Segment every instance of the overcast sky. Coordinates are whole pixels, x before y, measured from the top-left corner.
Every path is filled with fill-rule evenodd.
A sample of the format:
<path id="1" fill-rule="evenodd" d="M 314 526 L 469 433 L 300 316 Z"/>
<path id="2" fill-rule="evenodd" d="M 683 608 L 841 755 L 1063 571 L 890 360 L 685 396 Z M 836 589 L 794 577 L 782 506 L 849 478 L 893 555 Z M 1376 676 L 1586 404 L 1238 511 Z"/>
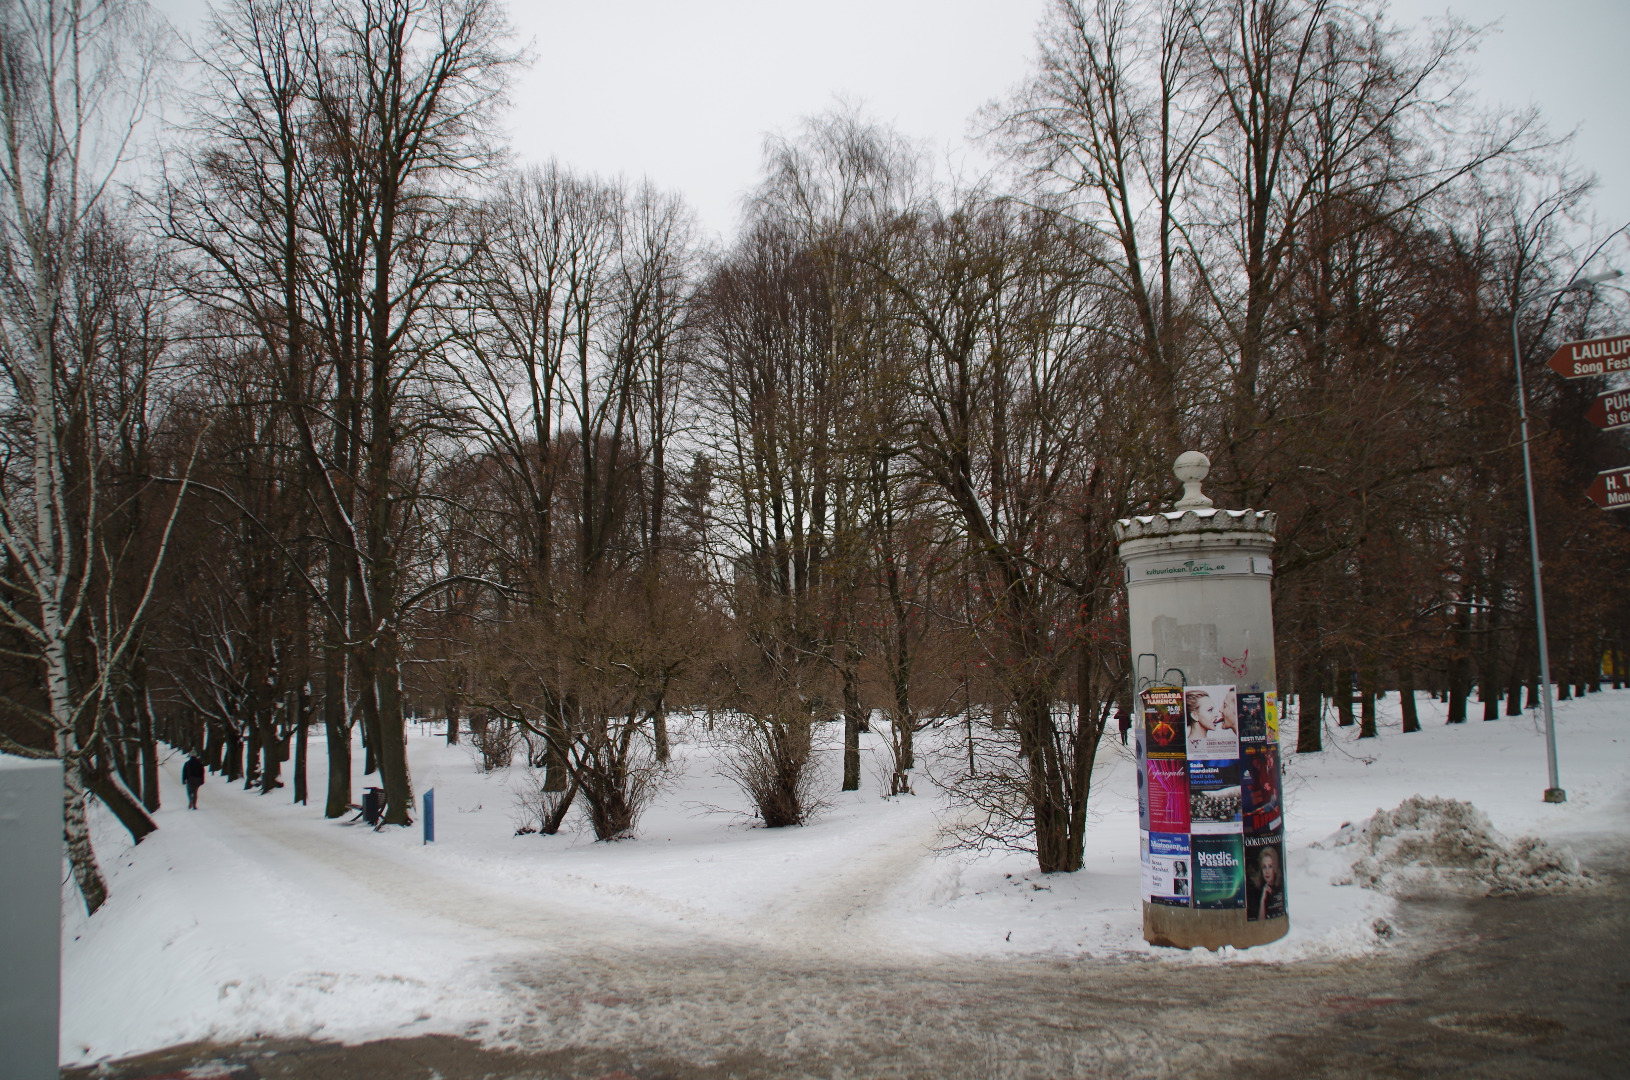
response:
<path id="1" fill-rule="evenodd" d="M 1050 0 L 511 0 L 512 18 L 538 59 L 517 81 L 509 127 L 517 154 L 526 161 L 554 159 L 583 171 L 648 178 L 689 198 L 707 231 L 727 237 L 735 228 L 741 195 L 756 182 L 765 133 L 793 131 L 801 118 L 830 109 L 841 94 L 943 158 L 968 160 L 969 119 L 983 103 L 1002 96 L 1025 76 L 1034 55 L 1034 31 Z M 1630 45 L 1630 0 L 1393 0 L 1393 17 L 1405 26 L 1449 10 L 1474 23 L 1501 23 L 1475 57 L 1475 90 L 1492 101 L 1540 108 L 1555 132 L 1577 131 L 1575 161 L 1600 179 L 1594 210 L 1608 227 L 1630 223 L 1630 116 L 1624 104 L 1623 58 Z M 183 32 L 196 28 L 203 0 L 158 0 Z"/>

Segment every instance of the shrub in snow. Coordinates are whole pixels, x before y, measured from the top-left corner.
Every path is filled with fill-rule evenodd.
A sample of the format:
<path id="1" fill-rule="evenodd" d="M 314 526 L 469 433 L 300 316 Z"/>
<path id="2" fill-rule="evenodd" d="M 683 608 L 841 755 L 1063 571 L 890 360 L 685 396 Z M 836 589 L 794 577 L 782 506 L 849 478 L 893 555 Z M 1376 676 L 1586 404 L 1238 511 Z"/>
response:
<path id="1" fill-rule="evenodd" d="M 1345 825 L 1319 847 L 1355 850 L 1350 870 L 1335 876 L 1333 885 L 1352 884 L 1397 896 L 1439 893 L 1485 896 L 1538 894 L 1582 887 L 1593 883 L 1570 850 L 1528 836 L 1509 843 L 1494 830 L 1487 816 L 1469 802 L 1412 796 L 1391 811 L 1381 810 L 1360 825 Z"/>
<path id="2" fill-rule="evenodd" d="M 749 712 L 733 712 L 717 719 L 715 730 L 722 744 L 721 770 L 752 802 L 765 826 L 773 828 L 801 825 L 825 805 L 818 797 L 813 739 L 815 721 L 809 710 L 790 702 L 787 709 L 757 708 Z"/>
<path id="3" fill-rule="evenodd" d="M 491 723 L 484 713 L 477 713 L 470 718 L 470 744 L 479 767 L 484 773 L 509 768 L 520 738 L 517 726 L 503 719 Z"/>
<path id="4" fill-rule="evenodd" d="M 632 835 L 640 815 L 660 790 L 665 767 L 656 761 L 645 740 L 640 717 L 598 717 L 598 722 L 575 731 L 569 756 L 572 781 L 584 803 L 584 813 L 599 841 L 619 839 Z"/>

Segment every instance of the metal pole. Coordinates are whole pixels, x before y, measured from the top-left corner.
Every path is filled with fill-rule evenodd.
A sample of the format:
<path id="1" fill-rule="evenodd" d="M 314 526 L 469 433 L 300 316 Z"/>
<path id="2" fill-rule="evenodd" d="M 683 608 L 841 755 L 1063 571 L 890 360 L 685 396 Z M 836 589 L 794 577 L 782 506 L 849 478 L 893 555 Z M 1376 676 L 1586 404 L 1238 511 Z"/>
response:
<path id="1" fill-rule="evenodd" d="M 1544 601 L 1529 439 L 1529 428 L 1518 331 L 1518 321 L 1522 308 L 1538 296 L 1518 304 L 1513 312 L 1512 333 L 1521 433 L 1521 442 L 1534 590 L 1536 625 L 1540 671 L 1540 692 L 1545 724 L 1549 785 L 1542 798 L 1549 803 L 1566 802 L 1566 794 L 1559 783 Z"/>

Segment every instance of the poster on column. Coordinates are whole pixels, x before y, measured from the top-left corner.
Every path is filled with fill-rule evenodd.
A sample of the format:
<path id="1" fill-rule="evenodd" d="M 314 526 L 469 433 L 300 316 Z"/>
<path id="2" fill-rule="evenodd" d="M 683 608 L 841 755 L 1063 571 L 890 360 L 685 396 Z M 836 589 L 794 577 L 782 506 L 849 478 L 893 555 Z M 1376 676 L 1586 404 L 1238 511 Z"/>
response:
<path id="1" fill-rule="evenodd" d="M 1276 745 L 1279 741 L 1279 705 L 1276 692 L 1267 692 L 1265 702 L 1265 710 L 1268 740 Z"/>
<path id="2" fill-rule="evenodd" d="M 1157 833 L 1187 833 L 1190 829 L 1190 789 L 1187 762 L 1181 759 L 1149 758 L 1147 762 L 1148 803 L 1148 830 Z"/>
<path id="3" fill-rule="evenodd" d="M 1151 833 L 1148 838 L 1149 856 L 1148 864 L 1147 895 L 1151 903 L 1169 906 L 1187 907 L 1191 905 L 1194 878 L 1191 874 L 1190 837 L 1183 834 Z"/>
<path id="4" fill-rule="evenodd" d="M 1222 760 L 1188 761 L 1188 780 L 1190 831 L 1196 834 L 1238 834 L 1241 830 L 1240 762 L 1234 759 Z"/>
<path id="5" fill-rule="evenodd" d="M 1135 733 L 1135 744 L 1137 768 L 1139 827 L 1142 832 L 1147 833 L 1150 829 L 1150 811 L 1148 779 L 1147 773 L 1148 763 L 1144 741 L 1144 733 L 1140 726 Z"/>
<path id="6" fill-rule="evenodd" d="M 1275 832 L 1282 827 L 1279 752 L 1277 744 L 1244 746 L 1240 769 L 1241 783 L 1241 803 L 1244 831 L 1247 835 L 1264 835 Z"/>
<path id="7" fill-rule="evenodd" d="M 1238 721 L 1238 735 L 1241 744 L 1259 744 L 1267 741 L 1266 694 L 1259 692 L 1238 692 L 1237 697 Z"/>
<path id="8" fill-rule="evenodd" d="M 1225 835 L 1194 835 L 1189 838 L 1192 850 L 1194 907 L 1208 909 L 1239 909 L 1245 905 L 1243 839 L 1238 832 Z"/>
<path id="9" fill-rule="evenodd" d="M 1282 833 L 1244 839 L 1247 919 L 1252 922 L 1286 915 Z"/>
<path id="10" fill-rule="evenodd" d="M 1183 710 L 1184 695 L 1182 689 L 1177 687 L 1154 687 L 1142 692 L 1144 741 L 1146 754 L 1151 757 L 1162 756 L 1182 757 L 1185 752 Z"/>
<path id="11" fill-rule="evenodd" d="M 1186 687 L 1183 693 L 1186 734 L 1187 756 L 1191 759 L 1231 759 L 1239 756 L 1239 729 L 1235 688 L 1231 685 Z"/>
<path id="12" fill-rule="evenodd" d="M 1142 898 L 1145 902 L 1151 901 L 1152 885 L 1150 859 L 1150 842 L 1148 832 L 1144 831 L 1140 837 L 1140 891 Z"/>

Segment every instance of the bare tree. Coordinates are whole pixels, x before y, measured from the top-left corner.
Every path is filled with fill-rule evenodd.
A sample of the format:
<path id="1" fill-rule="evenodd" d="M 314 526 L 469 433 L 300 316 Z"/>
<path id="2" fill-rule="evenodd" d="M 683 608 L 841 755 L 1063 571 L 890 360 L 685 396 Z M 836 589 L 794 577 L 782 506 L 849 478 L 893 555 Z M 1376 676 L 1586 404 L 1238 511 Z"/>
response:
<path id="1" fill-rule="evenodd" d="M 8 556 L 0 615 L 38 657 L 43 703 L 27 707 L 52 735 L 46 751 L 9 742 L 6 750 L 58 757 L 65 764 L 65 827 L 73 873 L 88 910 L 95 912 L 108 895 L 86 829 L 86 775 L 109 690 L 109 676 L 124 663 L 137 638 L 174 513 L 166 520 L 132 605 L 94 605 L 93 579 L 118 555 L 101 542 L 105 508 L 98 494 L 105 451 L 91 408 L 102 389 L 95 325 L 77 325 L 66 303 L 71 278 L 84 255 L 92 222 L 108 208 L 108 191 L 147 105 L 154 65 L 161 52 L 139 5 L 108 0 L 11 0 L 0 6 L 0 336 L 6 408 L 15 418 L 17 436 L 0 485 L 0 542 Z M 77 642 L 89 642 L 89 655 L 76 656 Z"/>

